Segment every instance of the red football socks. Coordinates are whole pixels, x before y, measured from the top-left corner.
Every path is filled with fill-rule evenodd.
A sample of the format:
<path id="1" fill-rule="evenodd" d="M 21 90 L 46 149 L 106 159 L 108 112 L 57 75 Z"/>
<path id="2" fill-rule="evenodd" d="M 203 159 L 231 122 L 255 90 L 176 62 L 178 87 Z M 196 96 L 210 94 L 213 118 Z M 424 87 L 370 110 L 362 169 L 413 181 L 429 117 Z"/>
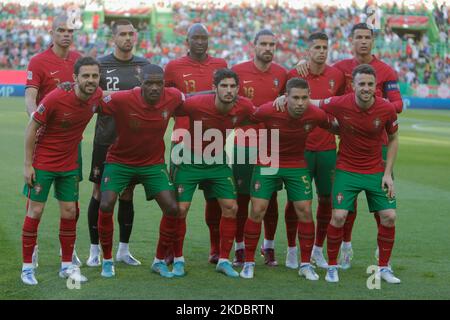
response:
<path id="1" fill-rule="evenodd" d="M 183 246 L 186 233 L 186 217 L 182 218 L 177 218 L 176 229 L 176 233 L 175 240 L 173 245 L 174 251 L 174 257 L 182 257 L 183 255 Z"/>
<path id="2" fill-rule="evenodd" d="M 301 259 L 301 263 L 310 263 L 311 254 L 314 243 L 315 229 L 314 222 L 298 222 L 298 236 L 300 245 Z"/>
<path id="3" fill-rule="evenodd" d="M 159 233 L 159 239 L 157 247 L 156 256 L 157 259 L 163 260 L 167 251 L 173 247 L 173 243 L 175 238 L 175 236 L 177 229 L 177 217 L 169 216 L 163 214 L 160 224 Z"/>
<path id="4" fill-rule="evenodd" d="M 238 243 L 244 241 L 244 230 L 246 222 L 248 215 L 250 196 L 249 195 L 245 195 L 239 194 L 237 200 L 238 204 L 237 219 L 236 242 Z"/>
<path id="5" fill-rule="evenodd" d="M 24 220 L 22 232 L 22 243 L 23 263 L 32 263 L 32 257 L 35 245 L 36 245 L 37 237 L 38 227 L 40 220 L 36 219 L 26 216 Z M 27 204 L 28 207 L 28 201 Z"/>
<path id="6" fill-rule="evenodd" d="M 317 221 L 316 232 L 315 245 L 318 247 L 322 247 L 327 234 L 328 225 L 331 219 L 332 211 L 331 198 L 327 197 L 320 197 L 318 202 L 317 213 Z"/>
<path id="7" fill-rule="evenodd" d="M 68 219 L 60 218 L 60 227 L 59 236 L 61 248 L 62 255 L 61 262 L 71 262 L 76 238 L 76 227 L 77 219 Z"/>
<path id="8" fill-rule="evenodd" d="M 114 227 L 113 216 L 113 212 L 103 212 L 100 208 L 99 210 L 98 225 L 98 229 L 99 239 L 102 249 L 104 259 L 112 259 L 112 249 L 113 237 Z"/>
<path id="9" fill-rule="evenodd" d="M 274 240 L 276 230 L 278 221 L 278 204 L 276 195 L 274 195 L 270 200 L 266 213 L 264 217 L 264 227 L 265 239 L 268 240 Z"/>
<path id="10" fill-rule="evenodd" d="M 394 243 L 395 237 L 395 227 L 387 227 L 380 224 L 378 231 L 378 235 L 377 239 L 379 251 L 379 266 L 384 267 L 388 266 Z"/>
<path id="11" fill-rule="evenodd" d="M 328 260 L 328 264 L 331 266 L 336 266 L 337 264 L 337 259 L 342 241 L 343 239 L 344 227 L 339 227 L 341 228 L 334 227 L 331 223 L 328 225 L 327 236 L 327 246 Z"/>
<path id="12" fill-rule="evenodd" d="M 298 224 L 297 213 L 296 215 L 295 209 L 292 202 L 288 201 L 285 208 L 285 219 L 286 229 L 288 244 L 289 247 L 295 247 L 296 245 L 297 230 Z"/>
<path id="13" fill-rule="evenodd" d="M 220 232 L 219 228 L 221 215 L 221 208 L 218 201 L 216 199 L 206 200 L 205 213 L 205 220 L 210 232 L 210 254 L 217 254 L 220 249 Z"/>
<path id="14" fill-rule="evenodd" d="M 250 219 L 247 219 L 245 226 L 244 236 L 245 238 L 244 243 L 245 241 L 245 261 L 248 262 L 254 262 L 255 258 L 255 254 L 256 248 L 257 247 L 261 232 L 261 225 L 263 224 L 254 221 Z"/>
<path id="15" fill-rule="evenodd" d="M 236 222 L 236 218 L 230 218 L 222 216 L 220 223 L 220 259 L 228 259 L 235 238 L 237 226 Z"/>

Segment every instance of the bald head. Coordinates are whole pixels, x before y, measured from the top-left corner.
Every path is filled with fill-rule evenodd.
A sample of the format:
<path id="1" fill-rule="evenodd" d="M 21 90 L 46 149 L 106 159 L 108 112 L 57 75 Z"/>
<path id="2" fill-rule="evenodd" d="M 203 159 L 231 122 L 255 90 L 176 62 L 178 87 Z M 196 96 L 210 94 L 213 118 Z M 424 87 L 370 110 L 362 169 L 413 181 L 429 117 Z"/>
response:
<path id="1" fill-rule="evenodd" d="M 208 31 L 205 25 L 200 23 L 195 23 L 189 27 L 187 34 L 187 35 L 188 40 L 194 33 L 197 34 L 203 34 L 209 36 Z"/>
<path id="2" fill-rule="evenodd" d="M 187 38 L 187 42 L 189 49 L 189 55 L 194 59 L 200 61 L 204 60 L 206 57 L 206 53 L 208 49 L 208 38 L 209 36 L 207 28 L 201 23 L 196 23 L 191 26 L 188 30 Z"/>
<path id="3" fill-rule="evenodd" d="M 52 29 L 50 32 L 52 39 L 53 45 L 59 47 L 63 49 L 68 49 L 73 42 L 73 34 L 74 30 L 72 25 L 69 24 L 68 15 L 63 14 L 54 18 L 52 25 Z"/>

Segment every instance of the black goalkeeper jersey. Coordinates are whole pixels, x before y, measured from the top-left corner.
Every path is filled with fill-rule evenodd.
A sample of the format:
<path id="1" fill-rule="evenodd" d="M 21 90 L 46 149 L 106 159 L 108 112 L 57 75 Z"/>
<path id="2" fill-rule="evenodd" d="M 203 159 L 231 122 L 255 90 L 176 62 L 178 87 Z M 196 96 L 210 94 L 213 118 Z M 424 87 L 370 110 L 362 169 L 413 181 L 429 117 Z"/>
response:
<path id="1" fill-rule="evenodd" d="M 129 90 L 141 85 L 140 79 L 142 67 L 151 63 L 146 59 L 141 57 L 133 56 L 131 60 L 125 61 L 119 60 L 112 54 L 99 57 L 101 78 L 100 79 L 100 86 L 103 90 L 110 91 Z M 94 143 L 100 145 L 111 145 L 116 139 L 115 125 L 113 117 L 104 115 L 98 114 L 95 129 Z"/>

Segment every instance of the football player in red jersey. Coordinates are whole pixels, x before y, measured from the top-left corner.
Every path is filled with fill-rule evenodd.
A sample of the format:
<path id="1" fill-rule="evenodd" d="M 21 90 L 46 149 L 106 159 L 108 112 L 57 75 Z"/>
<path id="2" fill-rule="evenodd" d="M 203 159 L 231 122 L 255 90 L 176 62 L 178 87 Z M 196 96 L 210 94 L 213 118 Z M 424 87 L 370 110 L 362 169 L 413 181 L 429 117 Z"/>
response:
<path id="1" fill-rule="evenodd" d="M 273 61 L 276 48 L 276 37 L 272 31 L 264 29 L 256 34 L 254 41 L 254 59 L 233 66 L 232 70 L 236 72 L 241 79 L 239 94 L 248 98 L 257 106 L 272 101 L 284 92 L 286 82 L 287 72 L 284 68 Z M 261 125 L 248 125 L 241 128 L 244 132 L 245 140 L 236 139 L 234 148 L 235 160 L 233 166 L 233 173 L 237 184 L 238 196 L 238 204 L 237 225 L 234 266 L 241 266 L 244 262 L 244 230 L 245 222 L 248 216 L 248 207 L 250 199 L 250 187 L 252 174 L 255 162 L 257 136 L 255 132 Z M 266 266 L 277 266 L 278 263 L 275 258 L 274 243 L 274 238 L 278 220 L 278 205 L 275 191 L 264 219 L 265 237 L 261 252 L 264 257 Z M 243 154 L 249 161 L 243 164 L 237 162 L 239 156 Z M 297 220 L 293 219 L 287 222 L 296 231 Z"/>
<path id="2" fill-rule="evenodd" d="M 188 29 L 186 42 L 190 50 L 187 55 L 169 62 L 165 68 L 165 85 L 168 87 L 174 87 L 186 94 L 204 91 L 208 91 L 213 89 L 213 76 L 216 70 L 227 67 L 227 62 L 223 59 L 213 57 L 207 54 L 209 34 L 207 29 L 202 23 L 195 23 Z M 210 246 L 209 263 L 216 264 L 219 258 L 219 251 L 220 241 L 219 228 L 221 212 L 220 207 L 206 184 L 199 187 L 203 189 L 206 201 L 205 212 L 205 220 L 210 232 Z M 176 116 L 174 130 L 179 129 L 189 129 L 189 117 Z M 179 144 L 183 138 L 174 139 L 172 136 L 172 145 Z M 165 262 L 171 263 L 174 255 L 170 253 Z M 171 172 L 173 173 L 175 166 L 171 161 Z"/>
<path id="3" fill-rule="evenodd" d="M 372 54 L 372 50 L 374 39 L 374 31 L 365 23 L 360 23 L 353 26 L 349 39 L 353 49 L 354 57 L 349 59 L 345 59 L 337 62 L 333 65 L 344 73 L 346 80 L 346 89 L 345 93 L 349 93 L 353 91 L 352 82 L 352 72 L 357 65 L 364 64 L 369 64 L 375 69 L 377 77 L 375 95 L 389 100 L 395 107 L 397 113 L 402 113 L 403 104 L 398 84 L 398 76 L 393 68 L 377 58 Z M 344 238 L 340 258 L 340 264 L 343 269 L 347 269 L 351 267 L 351 260 L 353 256 L 353 252 L 351 242 L 351 238 L 353 226 L 356 216 L 356 206 L 355 212 L 348 215 L 344 230 Z M 300 63 L 297 69 L 300 75 L 305 76 L 308 74 L 308 63 Z M 386 133 L 382 138 L 383 140 L 383 157 L 385 160 L 387 153 L 387 145 L 388 137 Z M 373 213 L 378 225 L 381 223 L 378 214 Z M 378 257 L 378 248 L 376 254 Z"/>
<path id="4" fill-rule="evenodd" d="M 44 98 L 61 83 L 66 82 L 73 82 L 73 72 L 76 61 L 81 57 L 80 53 L 70 50 L 73 40 L 74 29 L 72 27 L 68 16 L 64 14 L 56 17 L 53 21 L 50 33 L 52 40 L 52 45 L 46 50 L 32 57 L 27 68 L 27 76 L 25 94 L 26 111 L 30 117 L 37 107 Z M 78 150 L 79 176 L 79 180 L 82 181 L 82 170 L 81 143 Z M 33 261 L 36 267 L 38 264 L 38 245 L 36 244 L 35 250 L 33 256 Z M 73 252 L 73 262 L 81 267 L 81 262 L 78 257 L 75 250 Z M 79 207 L 77 202 L 76 207 L 78 220 L 79 214 Z"/>
<path id="5" fill-rule="evenodd" d="M 331 218 L 331 200 L 332 178 L 334 174 L 336 162 L 336 147 L 335 136 L 326 130 L 320 128 L 316 128 L 308 136 L 306 144 L 305 156 L 311 176 L 315 183 L 318 200 L 315 242 L 312 254 L 312 260 L 318 267 L 327 268 L 327 263 L 324 257 L 322 248 L 326 235 L 328 225 Z M 326 64 L 328 53 L 328 36 L 322 32 L 318 32 L 310 35 L 308 41 L 309 72 L 305 79 L 308 83 L 311 91 L 310 97 L 313 99 L 322 99 L 343 94 L 345 89 L 345 80 L 344 75 L 341 71 L 334 67 Z M 298 263 L 296 243 L 296 229 L 292 228 L 287 230 L 288 238 L 288 254 L 286 260 L 286 266 L 294 269 L 298 267 Z M 296 219 L 296 214 L 292 202 L 288 202 L 285 211 L 286 220 L 292 219 Z M 295 68 L 288 73 L 288 79 L 299 76 L 298 71 Z"/>
<path id="6" fill-rule="evenodd" d="M 79 267 L 73 263 L 72 258 L 76 236 L 76 203 L 78 199 L 78 158 L 77 149 L 82 137 L 83 131 L 101 103 L 102 90 L 98 88 L 100 78 L 99 63 L 91 57 L 85 57 L 78 60 L 75 65 L 73 78 L 75 82 L 75 87 L 67 92 L 62 89 L 56 89 L 46 96 L 40 103 L 36 111 L 32 113 L 31 119 L 25 133 L 25 159 L 24 172 L 25 184 L 23 193 L 28 197 L 27 213 L 23 226 L 22 240 L 23 254 L 23 264 L 21 278 L 25 284 L 34 285 L 38 283 L 35 277 L 35 266 L 32 262 L 33 251 L 36 244 L 38 227 L 51 186 L 55 182 L 55 197 L 59 202 L 61 219 L 59 236 L 62 250 L 61 267 L 59 276 L 63 278 L 69 277 L 74 281 L 83 282 L 88 280 L 81 273 Z M 37 130 L 43 128 L 41 133 L 37 136 Z"/>

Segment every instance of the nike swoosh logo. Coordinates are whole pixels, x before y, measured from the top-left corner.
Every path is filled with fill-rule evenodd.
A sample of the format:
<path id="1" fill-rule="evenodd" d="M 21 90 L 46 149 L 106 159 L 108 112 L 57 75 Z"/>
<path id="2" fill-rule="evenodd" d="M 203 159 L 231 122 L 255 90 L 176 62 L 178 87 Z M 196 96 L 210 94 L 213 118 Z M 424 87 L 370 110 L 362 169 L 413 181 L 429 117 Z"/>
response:
<path id="1" fill-rule="evenodd" d="M 135 113 L 131 113 L 128 115 L 133 116 L 137 116 L 139 114 Z"/>
<path id="2" fill-rule="evenodd" d="M 64 113 L 64 116 L 68 116 L 72 114 L 73 113 Z"/>
<path id="3" fill-rule="evenodd" d="M 310 194 L 311 193 L 311 189 L 310 191 L 305 191 L 305 194 Z"/>
<path id="4" fill-rule="evenodd" d="M 190 74 L 183 74 L 183 77 L 187 77 L 192 75 L 192 73 L 188 73 Z"/>
<path id="5" fill-rule="evenodd" d="M 253 82 L 252 80 L 245 81 L 244 79 L 243 83 L 245 84 Z"/>
<path id="6" fill-rule="evenodd" d="M 113 70 L 108 70 L 106 71 L 107 73 L 108 74 L 117 70 L 118 69 L 111 69 Z"/>
<path id="7" fill-rule="evenodd" d="M 59 72 L 59 69 L 58 71 L 50 72 L 50 75 L 53 75 Z"/>

